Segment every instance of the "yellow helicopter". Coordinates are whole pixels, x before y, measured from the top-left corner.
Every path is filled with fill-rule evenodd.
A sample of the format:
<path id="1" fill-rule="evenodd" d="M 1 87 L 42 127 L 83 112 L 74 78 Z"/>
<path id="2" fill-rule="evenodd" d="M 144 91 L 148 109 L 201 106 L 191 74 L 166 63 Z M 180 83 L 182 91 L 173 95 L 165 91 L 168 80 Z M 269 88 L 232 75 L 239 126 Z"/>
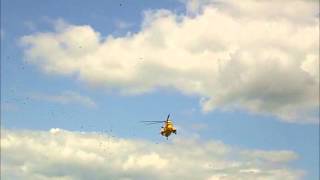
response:
<path id="1" fill-rule="evenodd" d="M 171 134 L 172 133 L 176 134 L 177 132 L 177 131 L 173 124 L 172 120 L 169 120 L 170 114 L 168 114 L 167 119 L 164 121 L 140 121 L 145 123 L 149 124 L 148 125 L 160 123 L 164 123 L 164 126 L 161 127 L 160 135 L 161 133 L 161 135 L 166 137 L 168 140 L 168 138 Z"/>

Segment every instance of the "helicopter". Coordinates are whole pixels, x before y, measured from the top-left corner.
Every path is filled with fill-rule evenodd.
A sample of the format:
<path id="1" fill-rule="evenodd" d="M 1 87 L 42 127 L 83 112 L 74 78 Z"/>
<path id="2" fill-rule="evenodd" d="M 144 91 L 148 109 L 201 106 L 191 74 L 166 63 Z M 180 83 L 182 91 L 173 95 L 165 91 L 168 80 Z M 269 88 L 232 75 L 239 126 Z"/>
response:
<path id="1" fill-rule="evenodd" d="M 172 120 L 169 119 L 170 115 L 169 113 L 165 121 L 142 121 L 140 122 L 147 123 L 147 125 L 157 124 L 160 123 L 164 123 L 164 124 L 161 128 L 160 134 L 163 136 L 165 136 L 168 140 L 168 138 L 171 134 L 172 133 L 177 134 L 177 131 L 173 124 Z"/>

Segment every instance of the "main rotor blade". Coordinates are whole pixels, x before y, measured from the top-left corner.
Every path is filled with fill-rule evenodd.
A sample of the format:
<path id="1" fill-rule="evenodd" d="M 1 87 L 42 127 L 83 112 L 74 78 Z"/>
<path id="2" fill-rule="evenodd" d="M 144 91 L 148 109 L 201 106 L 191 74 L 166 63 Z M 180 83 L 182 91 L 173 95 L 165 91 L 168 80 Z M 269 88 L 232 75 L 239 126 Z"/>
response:
<path id="1" fill-rule="evenodd" d="M 163 123 L 166 121 L 160 121 L 158 122 L 142 122 L 146 125 L 153 125 Z"/>
<path id="2" fill-rule="evenodd" d="M 158 125 L 160 123 L 147 123 L 149 124 L 144 124 L 147 125 Z"/>
<path id="3" fill-rule="evenodd" d="M 161 122 L 161 123 L 166 121 L 140 121 L 141 122 L 149 122 L 160 123 Z"/>
<path id="4" fill-rule="evenodd" d="M 166 120 L 168 122 L 170 115 L 169 113 Z"/>

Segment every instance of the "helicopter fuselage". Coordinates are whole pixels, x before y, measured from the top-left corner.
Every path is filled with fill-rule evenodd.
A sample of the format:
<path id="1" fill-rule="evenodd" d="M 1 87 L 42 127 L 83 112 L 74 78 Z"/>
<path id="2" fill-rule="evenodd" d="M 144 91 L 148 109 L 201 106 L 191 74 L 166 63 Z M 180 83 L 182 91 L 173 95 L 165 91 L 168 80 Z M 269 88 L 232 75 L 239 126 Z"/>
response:
<path id="1" fill-rule="evenodd" d="M 171 133 L 175 133 L 176 135 L 176 129 L 173 125 L 172 121 L 168 121 L 164 123 L 164 127 L 162 127 L 160 134 L 163 136 L 167 137 L 171 135 Z"/>

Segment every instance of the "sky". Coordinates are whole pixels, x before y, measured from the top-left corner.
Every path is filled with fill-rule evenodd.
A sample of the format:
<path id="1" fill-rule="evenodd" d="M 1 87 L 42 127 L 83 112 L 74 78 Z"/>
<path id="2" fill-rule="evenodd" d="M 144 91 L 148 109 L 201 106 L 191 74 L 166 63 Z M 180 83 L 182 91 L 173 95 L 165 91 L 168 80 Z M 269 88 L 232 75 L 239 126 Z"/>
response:
<path id="1" fill-rule="evenodd" d="M 301 179 L 319 180 L 319 0 L 270 1 L 243 0 L 201 0 L 119 1 L 33 0 L 29 1 L 1 0 L 1 178 L 8 179 L 190 179 L 220 180 L 249 179 L 269 180 L 288 179 L 296 180 Z M 147 126 L 139 121 L 157 121 L 165 119 L 169 112 L 177 130 L 177 135 L 173 135 L 167 140 L 159 134 L 160 125 Z"/>

